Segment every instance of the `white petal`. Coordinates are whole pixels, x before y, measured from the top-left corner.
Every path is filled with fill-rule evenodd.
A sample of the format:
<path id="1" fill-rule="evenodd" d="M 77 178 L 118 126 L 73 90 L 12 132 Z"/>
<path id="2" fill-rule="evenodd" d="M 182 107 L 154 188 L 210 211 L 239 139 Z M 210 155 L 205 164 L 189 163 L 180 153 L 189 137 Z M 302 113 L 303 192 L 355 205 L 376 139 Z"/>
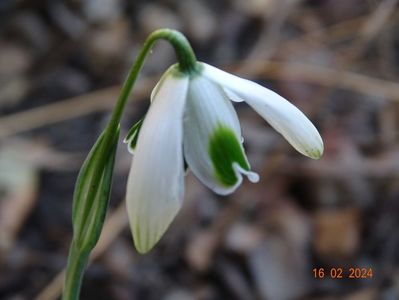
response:
<path id="1" fill-rule="evenodd" d="M 154 88 L 152 89 L 150 97 L 150 98 L 151 103 L 154 99 L 154 98 L 158 92 L 160 87 L 163 83 L 164 80 L 172 73 L 179 73 L 178 66 L 178 64 L 173 64 L 175 65 L 170 66 L 166 72 L 162 75 L 160 79 L 156 84 Z"/>
<path id="2" fill-rule="evenodd" d="M 232 91 L 226 88 L 223 88 L 223 89 L 230 100 L 234 102 L 243 102 L 244 100 Z"/>
<path id="3" fill-rule="evenodd" d="M 236 181 L 231 185 L 221 182 L 220 178 L 215 170 L 215 165 L 210 155 L 210 139 L 219 126 L 227 127 L 233 134 L 233 138 L 237 140 L 240 156 L 246 163 L 249 167 L 244 151 L 241 144 L 241 136 L 240 125 L 235 111 L 227 96 L 221 87 L 201 76 L 198 76 L 191 79 L 187 96 L 187 100 L 184 121 L 184 152 L 185 158 L 191 170 L 201 181 L 215 192 L 224 195 L 231 193 L 239 186 L 242 180 L 242 174 L 247 175 L 249 179 L 254 179 L 253 173 L 242 168 L 238 168 L 234 167 L 234 161 L 230 167 L 235 174 Z"/>
<path id="4" fill-rule="evenodd" d="M 172 221 L 180 208 L 182 203 L 184 190 L 184 175 L 182 147 L 183 143 L 183 115 L 188 83 L 188 77 L 178 77 L 172 73 L 164 78 L 162 83 L 159 87 L 141 128 L 129 176 L 126 197 L 130 224 L 137 250 L 141 253 L 147 252 L 156 244 Z"/>
<path id="5" fill-rule="evenodd" d="M 242 98 L 280 133 L 282 134 L 293 147 L 301 153 L 311 158 L 316 159 L 320 158 L 324 149 L 322 138 L 315 127 L 311 122 L 301 111 L 288 101 L 276 93 L 253 82 L 233 75 L 211 66 L 203 63 L 203 75 L 226 88 L 231 90 L 240 98 Z"/>

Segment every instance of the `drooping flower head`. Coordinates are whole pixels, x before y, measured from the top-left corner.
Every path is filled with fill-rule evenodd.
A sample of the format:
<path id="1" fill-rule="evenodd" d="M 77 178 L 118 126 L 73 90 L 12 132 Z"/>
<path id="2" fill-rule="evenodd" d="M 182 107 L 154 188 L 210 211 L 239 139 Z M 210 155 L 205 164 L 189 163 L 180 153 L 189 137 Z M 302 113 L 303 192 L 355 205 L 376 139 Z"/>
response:
<path id="1" fill-rule="evenodd" d="M 319 159 L 323 152 L 323 142 L 316 128 L 300 110 L 278 94 L 251 81 L 230 74 L 204 63 L 197 63 L 196 72 L 185 73 L 180 71 L 177 65 L 172 66 L 163 76 L 151 95 L 151 105 L 144 119 L 134 126 L 125 140 L 134 157 L 129 176 L 126 196 L 129 218 L 136 248 L 141 254 L 149 251 L 160 239 L 178 212 L 182 204 L 184 193 L 184 185 L 185 163 L 198 179 L 217 194 L 226 195 L 234 192 L 241 183 L 244 174 L 251 182 L 258 182 L 259 176 L 251 168 L 244 151 L 239 121 L 231 101 L 245 101 L 285 138 L 299 152 L 313 159 Z"/>

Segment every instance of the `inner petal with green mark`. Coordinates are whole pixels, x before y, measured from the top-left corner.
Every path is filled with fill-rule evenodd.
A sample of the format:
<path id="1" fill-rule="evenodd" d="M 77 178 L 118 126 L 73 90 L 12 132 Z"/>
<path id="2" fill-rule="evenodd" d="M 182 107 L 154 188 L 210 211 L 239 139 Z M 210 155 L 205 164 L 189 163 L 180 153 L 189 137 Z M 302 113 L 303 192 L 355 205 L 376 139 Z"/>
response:
<path id="1" fill-rule="evenodd" d="M 239 179 L 240 173 L 245 174 L 251 182 L 256 182 L 260 179 L 257 174 L 250 171 L 250 166 L 245 155 L 244 150 L 235 133 L 232 129 L 219 123 L 210 137 L 208 149 L 209 153 L 214 169 L 217 178 L 221 184 L 227 187 L 234 186 Z"/>

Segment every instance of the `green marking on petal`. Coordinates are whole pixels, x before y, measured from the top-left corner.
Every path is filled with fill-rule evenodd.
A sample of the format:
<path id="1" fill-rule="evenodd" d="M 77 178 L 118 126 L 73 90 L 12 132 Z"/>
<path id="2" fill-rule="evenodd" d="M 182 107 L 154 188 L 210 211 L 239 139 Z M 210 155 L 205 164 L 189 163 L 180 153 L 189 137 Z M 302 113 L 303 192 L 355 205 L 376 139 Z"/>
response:
<path id="1" fill-rule="evenodd" d="M 219 123 L 210 137 L 208 149 L 209 154 L 217 177 L 224 186 L 233 186 L 238 180 L 235 170 L 233 168 L 233 163 L 237 163 L 243 170 L 249 171 L 250 167 L 246 159 L 244 151 L 234 131 L 230 128 Z"/>
<path id="2" fill-rule="evenodd" d="M 132 126 L 124 140 L 124 143 L 128 144 L 128 149 L 132 154 L 136 146 L 139 134 L 144 118 L 142 118 Z"/>
<path id="3" fill-rule="evenodd" d="M 316 160 L 320 159 L 322 155 L 322 151 L 318 149 L 314 148 L 313 148 L 309 150 L 307 150 L 305 151 L 308 156 L 313 159 L 317 159 Z"/>

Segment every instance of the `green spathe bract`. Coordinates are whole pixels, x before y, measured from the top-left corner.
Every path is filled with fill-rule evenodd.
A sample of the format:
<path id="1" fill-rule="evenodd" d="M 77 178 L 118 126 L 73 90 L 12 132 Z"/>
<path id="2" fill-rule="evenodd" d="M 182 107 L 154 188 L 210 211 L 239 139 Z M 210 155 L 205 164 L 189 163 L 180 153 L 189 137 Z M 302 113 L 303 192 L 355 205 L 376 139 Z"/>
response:
<path id="1" fill-rule="evenodd" d="M 138 138 L 140 131 L 144 118 L 142 118 L 134 124 L 128 132 L 124 140 L 124 143 L 126 143 L 128 148 L 129 152 L 133 153 L 137 143 Z"/>
<path id="2" fill-rule="evenodd" d="M 70 247 L 64 287 L 63 299 L 78 299 L 79 292 L 84 269 L 87 263 L 89 255 L 96 244 L 99 238 L 104 221 L 108 205 L 111 188 L 115 158 L 119 135 L 119 125 L 113 135 L 107 135 L 105 130 L 100 136 L 87 157 L 79 173 L 74 192 L 72 217 L 73 227 L 73 240 Z"/>
<path id="3" fill-rule="evenodd" d="M 233 186 L 237 183 L 238 179 L 236 172 L 234 169 L 234 164 L 238 164 L 243 170 L 249 171 L 250 167 L 245 157 L 241 143 L 239 142 L 235 133 L 232 129 L 219 123 L 210 137 L 208 151 L 217 177 L 224 186 Z"/>
<path id="4" fill-rule="evenodd" d="M 97 224 L 102 224 L 104 220 L 108 204 L 112 183 L 113 172 L 115 157 L 119 135 L 119 126 L 112 138 L 111 145 L 105 145 L 106 141 L 104 131 L 100 136 L 85 161 L 78 176 L 75 187 L 72 218 L 74 234 L 74 243 L 81 251 L 90 251 L 96 244 L 102 228 Z M 100 151 L 101 147 L 107 147 L 108 149 L 105 161 L 99 159 Z M 97 180 L 94 175 L 97 170 L 96 167 L 100 170 L 101 174 Z M 99 163 L 103 166 L 98 167 Z"/>

